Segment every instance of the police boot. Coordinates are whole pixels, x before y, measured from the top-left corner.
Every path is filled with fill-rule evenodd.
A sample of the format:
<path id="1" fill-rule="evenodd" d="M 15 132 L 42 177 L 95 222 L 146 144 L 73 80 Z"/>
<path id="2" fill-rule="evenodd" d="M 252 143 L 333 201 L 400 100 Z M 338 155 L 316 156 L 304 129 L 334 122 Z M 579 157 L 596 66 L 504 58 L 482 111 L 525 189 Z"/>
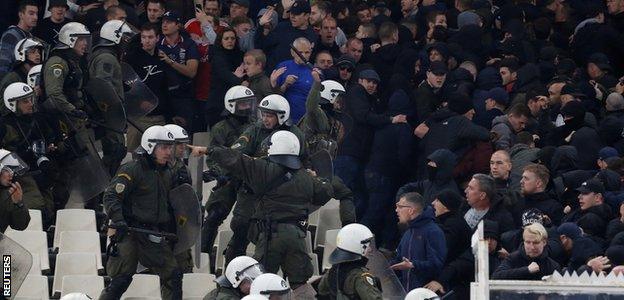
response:
<path id="1" fill-rule="evenodd" d="M 127 275 L 119 275 L 113 278 L 108 286 L 103 290 L 101 296 L 100 294 L 99 300 L 115 300 L 120 299 L 122 295 L 128 288 L 132 281 L 132 275 L 125 274 Z"/>

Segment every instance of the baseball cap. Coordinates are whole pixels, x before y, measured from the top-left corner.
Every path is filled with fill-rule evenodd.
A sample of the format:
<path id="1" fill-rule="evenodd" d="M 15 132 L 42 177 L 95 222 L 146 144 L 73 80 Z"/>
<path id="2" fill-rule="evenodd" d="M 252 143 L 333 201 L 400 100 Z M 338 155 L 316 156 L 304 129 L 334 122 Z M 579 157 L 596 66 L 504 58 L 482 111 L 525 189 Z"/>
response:
<path id="1" fill-rule="evenodd" d="M 438 61 L 433 61 L 435 62 L 431 62 L 431 63 L 428 70 L 438 76 L 445 75 L 448 73 L 448 69 L 445 63 Z"/>
<path id="2" fill-rule="evenodd" d="M 619 156 L 619 154 L 617 150 L 615 148 L 611 147 L 603 147 L 599 152 L 599 159 L 604 160 L 611 157 L 615 157 Z"/>
<path id="3" fill-rule="evenodd" d="M 297 15 L 305 13 L 309 13 L 311 12 L 311 8 L 308 2 L 309 1 L 304 1 L 301 0 L 294 2 L 289 11 L 292 14 Z"/>
<path id="4" fill-rule="evenodd" d="M 492 99 L 498 103 L 507 106 L 509 101 L 509 97 L 508 93 L 502 88 L 500 87 L 496 87 L 494 88 L 489 90 L 488 93 L 487 97 Z"/>
<path id="5" fill-rule="evenodd" d="M 362 71 L 359 73 L 359 78 L 363 79 L 374 80 L 378 82 L 380 81 L 380 78 L 378 74 L 375 70 L 371 69 L 367 69 Z"/>
<path id="6" fill-rule="evenodd" d="M 340 56 L 338 60 L 336 61 L 335 65 L 338 67 L 343 66 L 347 66 L 351 68 L 355 68 L 356 67 L 355 60 L 349 55 L 345 55 L 347 54 Z"/>
<path id="7" fill-rule="evenodd" d="M 241 6 L 248 7 L 250 6 L 250 4 L 249 0 L 232 0 L 232 4 L 233 3 L 237 4 Z"/>
<path id="8" fill-rule="evenodd" d="M 560 235 L 564 235 L 569 238 L 574 240 L 582 236 L 582 232 L 579 226 L 576 224 L 572 222 L 565 222 L 567 223 L 562 223 L 557 229 L 557 233 Z"/>
<path id="9" fill-rule="evenodd" d="M 163 14 L 162 19 L 165 20 L 165 19 L 167 20 L 174 21 L 179 23 L 181 22 L 181 18 L 180 17 L 176 12 L 172 11 L 167 11 L 167 12 Z"/>
<path id="10" fill-rule="evenodd" d="M 608 57 L 604 54 L 599 52 L 596 52 L 591 55 L 588 59 L 588 63 L 592 63 L 602 70 L 606 70 L 611 71 L 612 69 L 611 64 Z"/>
<path id="11" fill-rule="evenodd" d="M 561 90 L 561 95 L 565 95 L 567 94 L 575 96 L 584 96 L 577 87 L 573 85 L 568 83 L 563 86 Z"/>
<path id="12" fill-rule="evenodd" d="M 590 193 L 599 193 L 603 194 L 605 193 L 605 189 L 603 184 L 597 179 L 591 179 L 582 183 L 580 187 L 576 189 L 578 191 L 583 194 Z"/>

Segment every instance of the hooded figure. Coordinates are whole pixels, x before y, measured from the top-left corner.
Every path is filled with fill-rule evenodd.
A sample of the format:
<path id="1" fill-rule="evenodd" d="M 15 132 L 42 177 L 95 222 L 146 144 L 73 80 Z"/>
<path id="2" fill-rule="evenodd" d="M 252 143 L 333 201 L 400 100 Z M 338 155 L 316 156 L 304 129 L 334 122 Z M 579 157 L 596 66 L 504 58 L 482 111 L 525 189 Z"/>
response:
<path id="1" fill-rule="evenodd" d="M 459 189 L 453 178 L 453 170 L 457 162 L 457 157 L 454 153 L 447 149 L 438 149 L 427 157 L 427 169 L 428 179 L 418 181 L 406 184 L 397 191 L 397 199 L 402 195 L 409 192 L 417 192 L 421 194 L 428 205 L 434 200 L 435 195 L 443 190 L 448 189 L 459 194 Z"/>
<path id="2" fill-rule="evenodd" d="M 446 261 L 453 261 L 469 247 L 470 243 L 471 230 L 463 218 L 463 216 L 458 213 L 459 207 L 464 200 L 459 194 L 449 189 L 445 189 L 435 195 L 432 205 L 434 208 L 436 217 L 436 221 L 444 232 L 448 251 Z"/>

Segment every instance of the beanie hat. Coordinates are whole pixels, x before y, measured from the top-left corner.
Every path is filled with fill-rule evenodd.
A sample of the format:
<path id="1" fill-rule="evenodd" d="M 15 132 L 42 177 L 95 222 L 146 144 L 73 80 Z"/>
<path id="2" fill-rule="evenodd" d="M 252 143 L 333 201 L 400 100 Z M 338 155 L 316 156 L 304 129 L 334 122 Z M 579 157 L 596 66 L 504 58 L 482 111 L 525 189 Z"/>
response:
<path id="1" fill-rule="evenodd" d="M 444 189 L 435 196 L 435 200 L 436 199 L 442 203 L 448 210 L 452 212 L 456 211 L 459 207 L 461 203 L 462 199 L 460 195 L 453 191 L 449 189 Z"/>

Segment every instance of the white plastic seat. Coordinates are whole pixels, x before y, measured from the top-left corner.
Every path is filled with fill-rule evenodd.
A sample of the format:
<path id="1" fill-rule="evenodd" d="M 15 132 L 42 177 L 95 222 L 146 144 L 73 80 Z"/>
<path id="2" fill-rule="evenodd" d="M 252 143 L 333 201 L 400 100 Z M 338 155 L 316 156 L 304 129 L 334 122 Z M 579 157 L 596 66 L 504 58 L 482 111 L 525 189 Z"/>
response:
<path id="1" fill-rule="evenodd" d="M 219 231 L 217 235 L 218 242 L 216 250 L 216 254 L 215 264 L 216 268 L 222 269 L 222 267 L 225 262 L 225 257 L 223 253 L 234 233 L 230 230 L 225 230 L 223 231 Z"/>
<path id="2" fill-rule="evenodd" d="M 62 297 L 70 293 L 83 293 L 89 296 L 93 299 L 98 299 L 101 293 L 104 288 L 104 279 L 102 276 L 92 275 L 68 275 L 63 278 L 62 282 L 61 297 Z"/>
<path id="3" fill-rule="evenodd" d="M 319 209 L 319 222 L 316 228 L 314 248 L 322 247 L 325 240 L 325 232 L 328 230 L 339 229 L 343 227 L 340 220 L 338 205 L 336 200 L 336 206 L 332 203 Z"/>
<path id="4" fill-rule="evenodd" d="M 201 299 L 212 290 L 216 287 L 215 279 L 215 275 L 211 274 L 185 273 L 183 279 L 183 299 L 194 299 L 198 297 Z"/>
<path id="5" fill-rule="evenodd" d="M 95 214 L 94 210 L 86 209 L 63 209 L 57 211 L 57 215 L 53 245 L 54 249 L 58 247 L 60 242 L 60 233 L 64 231 L 97 231 Z"/>
<path id="6" fill-rule="evenodd" d="M 47 236 L 46 232 L 42 231 L 6 231 L 6 236 L 10 238 L 16 242 L 21 245 L 30 252 L 33 257 L 33 265 L 35 262 L 35 257 L 37 257 L 39 264 L 39 270 L 50 270 L 48 251 L 48 247 Z"/>
<path id="7" fill-rule="evenodd" d="M 305 239 L 306 247 L 306 251 L 308 254 L 312 254 L 313 253 L 312 244 L 311 232 L 307 230 Z"/>
<path id="8" fill-rule="evenodd" d="M 59 253 L 56 258 L 56 262 L 54 275 L 53 288 L 52 292 L 54 294 L 58 292 L 60 293 L 62 288 L 63 277 L 70 275 L 97 275 L 96 259 L 94 253 L 80 253 L 70 252 L 68 253 Z"/>
<path id="9" fill-rule="evenodd" d="M 48 289 L 48 280 L 46 276 L 38 275 L 34 275 L 28 274 L 26 277 L 19 290 L 13 299 L 16 300 L 31 300 L 35 299 L 44 300 L 49 300 Z"/>
<path id="10" fill-rule="evenodd" d="M 98 232 L 94 231 L 65 231 L 60 233 L 59 253 L 76 252 L 93 253 L 96 258 L 96 265 L 98 269 L 103 269 L 102 262 L 100 242 L 100 237 Z"/>
<path id="11" fill-rule="evenodd" d="M 323 256 L 322 267 L 323 271 L 327 270 L 331 268 L 331 263 L 329 263 L 329 257 L 330 255 L 336 247 L 336 243 L 337 235 L 339 231 L 339 229 L 334 229 L 336 230 L 328 230 L 325 235 L 325 242 L 323 252 Z"/>
<path id="12" fill-rule="evenodd" d="M 309 254 L 311 258 L 313 267 L 313 276 L 320 275 L 319 272 L 319 267 L 318 256 L 316 253 L 313 253 Z"/>
<path id="13" fill-rule="evenodd" d="M 145 299 L 145 297 L 150 297 L 154 299 L 160 299 L 161 295 L 160 280 L 158 275 L 138 274 L 134 274 L 132 282 L 126 291 L 121 298 L 122 300 L 127 299 Z"/>
<path id="14" fill-rule="evenodd" d="M 40 210 L 33 209 L 29 209 L 30 220 L 28 226 L 23 230 L 26 231 L 43 231 L 42 218 L 42 214 Z M 10 231 L 17 231 L 9 226 L 5 231 L 5 234 Z"/>
<path id="15" fill-rule="evenodd" d="M 42 275 L 41 265 L 40 264 L 40 260 L 39 256 L 35 255 L 32 255 L 32 265 L 28 274 L 33 275 Z"/>
<path id="16" fill-rule="evenodd" d="M 202 253 L 204 252 L 200 253 L 200 264 L 199 268 L 195 267 L 193 268 L 193 272 L 196 273 L 202 273 L 209 274 L 210 272 L 210 257 L 208 253 Z"/>

